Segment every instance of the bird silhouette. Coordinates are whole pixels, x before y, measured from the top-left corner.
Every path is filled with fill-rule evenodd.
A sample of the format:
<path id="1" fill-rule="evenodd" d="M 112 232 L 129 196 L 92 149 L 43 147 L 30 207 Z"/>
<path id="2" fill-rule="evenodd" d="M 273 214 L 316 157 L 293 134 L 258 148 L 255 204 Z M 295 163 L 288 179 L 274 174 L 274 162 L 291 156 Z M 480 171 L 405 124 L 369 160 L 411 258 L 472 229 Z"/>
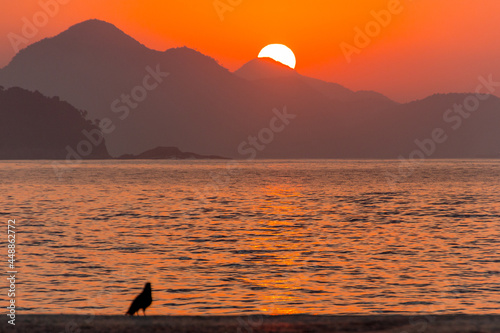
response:
<path id="1" fill-rule="evenodd" d="M 135 298 L 126 314 L 132 316 L 136 313 L 138 313 L 141 308 L 143 310 L 143 314 L 145 317 L 145 312 L 146 308 L 150 306 L 152 302 L 152 296 L 151 283 L 146 283 L 144 288 L 142 292 Z"/>

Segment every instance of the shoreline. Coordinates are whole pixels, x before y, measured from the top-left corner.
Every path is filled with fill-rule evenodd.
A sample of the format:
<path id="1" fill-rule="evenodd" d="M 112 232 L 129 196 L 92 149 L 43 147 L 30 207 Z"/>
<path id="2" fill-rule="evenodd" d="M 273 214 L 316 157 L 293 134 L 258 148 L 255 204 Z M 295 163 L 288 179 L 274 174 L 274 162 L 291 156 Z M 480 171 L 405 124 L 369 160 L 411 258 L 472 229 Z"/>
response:
<path id="1" fill-rule="evenodd" d="M 15 326 L 8 324 L 6 316 L 0 325 L 0 331 L 5 332 L 13 331 L 18 332 L 63 332 L 72 333 L 97 332 L 122 333 L 135 332 L 218 333 L 229 332 L 239 333 L 268 332 L 293 333 L 306 332 L 310 333 L 355 332 L 372 332 L 399 333 L 426 332 L 455 333 L 478 332 L 486 333 L 500 332 L 500 315 L 421 315 L 417 316 L 397 315 L 343 316 L 312 315 L 248 316 L 149 316 L 145 317 L 107 316 L 62 315 L 16 315 Z"/>

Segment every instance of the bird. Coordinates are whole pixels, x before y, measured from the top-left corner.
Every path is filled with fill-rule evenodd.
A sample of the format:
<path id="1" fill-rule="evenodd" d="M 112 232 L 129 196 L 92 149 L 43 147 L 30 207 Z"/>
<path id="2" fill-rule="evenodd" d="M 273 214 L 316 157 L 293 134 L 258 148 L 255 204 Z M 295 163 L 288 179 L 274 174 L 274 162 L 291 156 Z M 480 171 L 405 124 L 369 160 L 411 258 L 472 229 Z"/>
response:
<path id="1" fill-rule="evenodd" d="M 151 283 L 147 282 L 149 283 L 146 283 L 144 288 L 142 292 L 135 298 L 126 314 L 127 315 L 134 316 L 135 313 L 139 314 L 139 310 L 142 309 L 143 311 L 143 315 L 146 316 L 145 312 L 147 307 L 151 306 L 152 300 L 152 296 Z"/>

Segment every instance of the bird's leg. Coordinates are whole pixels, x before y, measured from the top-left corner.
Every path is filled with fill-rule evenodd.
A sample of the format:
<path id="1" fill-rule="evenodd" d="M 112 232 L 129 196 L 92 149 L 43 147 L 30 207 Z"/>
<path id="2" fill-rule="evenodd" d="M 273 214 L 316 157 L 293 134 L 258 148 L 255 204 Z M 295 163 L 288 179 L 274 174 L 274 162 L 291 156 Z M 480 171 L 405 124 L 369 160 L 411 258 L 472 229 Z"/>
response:
<path id="1" fill-rule="evenodd" d="M 145 309 L 143 309 L 143 316 L 146 316 L 145 311 Z"/>

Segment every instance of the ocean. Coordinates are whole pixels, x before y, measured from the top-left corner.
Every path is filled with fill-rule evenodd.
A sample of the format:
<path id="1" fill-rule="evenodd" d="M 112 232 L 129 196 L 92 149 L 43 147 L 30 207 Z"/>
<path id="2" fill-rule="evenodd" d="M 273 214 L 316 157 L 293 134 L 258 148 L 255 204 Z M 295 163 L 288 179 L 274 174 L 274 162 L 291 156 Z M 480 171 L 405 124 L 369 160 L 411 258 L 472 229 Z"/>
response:
<path id="1" fill-rule="evenodd" d="M 20 314 L 123 314 L 147 281 L 152 283 L 154 302 L 147 312 L 151 315 L 344 314 L 434 313 L 500 314 L 500 160 L 432 160 L 413 165 L 396 161 L 288 160 L 259 161 L 88 161 L 55 170 L 51 161 L 0 161 L 0 219 L 4 248 L 4 271 L 7 271 L 7 220 L 16 219 L 16 300 Z M 1 290 L 9 289 L 2 277 Z"/>

